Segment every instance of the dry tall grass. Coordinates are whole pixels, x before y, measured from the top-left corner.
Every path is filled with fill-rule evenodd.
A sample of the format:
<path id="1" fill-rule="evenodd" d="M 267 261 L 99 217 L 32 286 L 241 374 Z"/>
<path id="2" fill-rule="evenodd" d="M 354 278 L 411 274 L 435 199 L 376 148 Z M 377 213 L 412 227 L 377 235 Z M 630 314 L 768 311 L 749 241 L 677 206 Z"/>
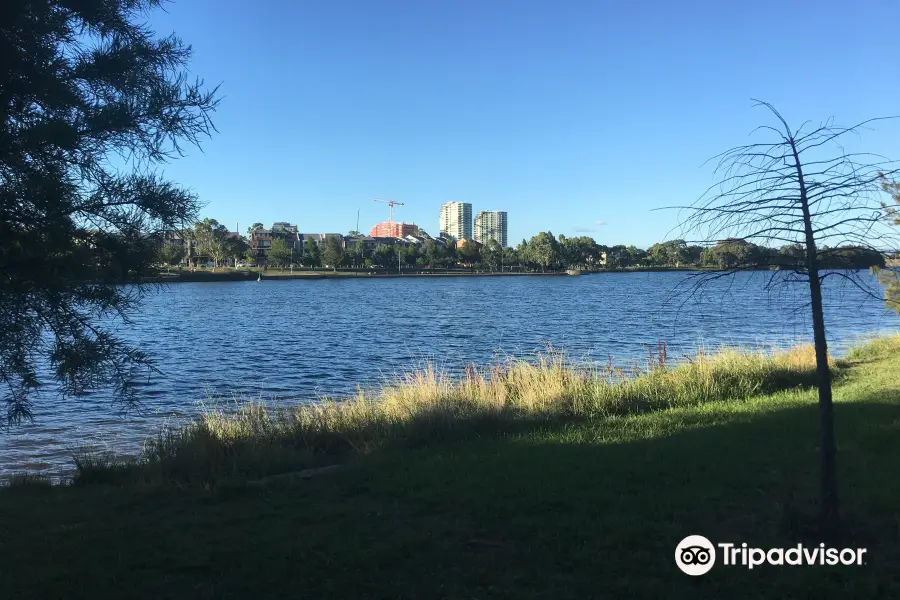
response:
<path id="1" fill-rule="evenodd" d="M 568 362 L 563 354 L 554 352 L 538 355 L 534 361 L 506 360 L 482 370 L 470 368 L 460 377 L 452 377 L 429 366 L 403 375 L 379 389 L 360 392 L 350 399 L 329 399 L 289 408 L 271 408 L 259 403 L 249 403 L 236 410 L 210 410 L 185 428 L 165 431 L 147 443 L 141 460 L 132 465 L 111 465 L 108 460 L 79 459 L 77 479 L 85 481 L 131 473 L 168 479 L 213 481 L 225 476 L 253 477 L 296 468 L 320 456 L 364 453 L 388 444 L 419 445 L 436 440 L 508 431 L 518 427 L 572 420 L 589 420 L 610 415 L 691 405 L 718 400 L 741 400 L 752 396 L 815 383 L 814 349 L 806 346 L 776 353 L 725 351 L 709 356 L 702 354 L 673 366 L 667 364 L 664 346 L 641 373 L 626 374 L 613 368 L 585 369 Z"/>

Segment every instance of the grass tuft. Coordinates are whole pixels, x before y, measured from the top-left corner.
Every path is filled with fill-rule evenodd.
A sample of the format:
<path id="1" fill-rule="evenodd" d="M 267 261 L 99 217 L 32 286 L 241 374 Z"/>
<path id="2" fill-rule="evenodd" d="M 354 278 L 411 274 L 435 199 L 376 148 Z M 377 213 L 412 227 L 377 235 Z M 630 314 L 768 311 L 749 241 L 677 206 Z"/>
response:
<path id="1" fill-rule="evenodd" d="M 848 354 L 848 359 L 856 361 L 863 360 L 870 360 L 885 357 L 900 352 L 900 334 L 895 334 L 874 339 L 864 344 L 853 347 Z"/>
<path id="2" fill-rule="evenodd" d="M 13 474 L 0 479 L 0 487 L 15 488 L 33 488 L 50 487 L 53 483 L 50 477 L 39 473 L 29 473 L 25 473 Z"/>

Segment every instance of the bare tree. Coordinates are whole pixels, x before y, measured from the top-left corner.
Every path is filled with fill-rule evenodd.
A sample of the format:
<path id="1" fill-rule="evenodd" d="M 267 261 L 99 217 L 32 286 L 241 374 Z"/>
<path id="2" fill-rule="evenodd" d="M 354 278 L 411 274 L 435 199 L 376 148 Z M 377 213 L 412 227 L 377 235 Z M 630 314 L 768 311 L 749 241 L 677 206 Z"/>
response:
<path id="1" fill-rule="evenodd" d="M 711 159 L 716 163 L 715 174 L 717 181 L 693 205 L 680 207 L 682 236 L 699 235 L 701 244 L 742 241 L 766 246 L 799 245 L 796 259 L 770 253 L 755 254 L 724 271 L 699 273 L 687 283 L 692 294 L 710 281 L 731 275 L 740 270 L 772 268 L 766 286 L 786 282 L 802 282 L 808 284 L 816 360 L 820 430 L 820 526 L 822 534 L 830 538 L 839 535 L 840 523 L 832 394 L 822 297 L 822 283 L 828 277 L 841 277 L 874 296 L 874 292 L 855 270 L 847 272 L 822 269 L 830 254 L 852 247 L 887 254 L 899 241 L 882 202 L 881 182 L 897 172 L 893 161 L 865 152 L 848 153 L 843 144 L 879 119 L 872 119 L 851 127 L 839 127 L 830 121 L 814 127 L 807 122 L 795 131 L 770 103 L 754 101 L 771 112 L 775 126 L 762 125 L 751 134 L 764 136 L 766 140 L 735 147 Z"/>

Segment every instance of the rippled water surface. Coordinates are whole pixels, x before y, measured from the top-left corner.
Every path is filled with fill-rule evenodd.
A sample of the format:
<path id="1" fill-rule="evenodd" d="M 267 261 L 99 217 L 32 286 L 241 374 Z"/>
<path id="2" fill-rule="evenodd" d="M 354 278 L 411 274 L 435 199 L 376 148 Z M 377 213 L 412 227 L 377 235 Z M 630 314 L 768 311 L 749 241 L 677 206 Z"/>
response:
<path id="1" fill-rule="evenodd" d="M 39 470 L 55 473 L 70 468 L 72 448 L 89 445 L 121 452 L 137 452 L 143 439 L 168 421 L 195 415 L 202 403 L 247 398 L 299 403 L 323 395 L 342 395 L 432 359 L 445 370 L 455 370 L 468 363 L 488 363 L 500 355 L 531 355 L 551 344 L 576 360 L 623 364 L 646 360 L 649 345 L 667 341 L 670 358 L 695 353 L 699 347 L 787 345 L 810 339 L 810 319 L 802 284 L 782 285 L 767 293 L 763 274 L 743 274 L 715 282 L 700 297 L 669 296 L 688 273 L 602 274 L 577 277 L 485 277 L 310 280 L 174 284 L 147 299 L 131 324 L 120 327 L 120 335 L 151 352 L 163 374 L 150 376 L 139 388 L 142 410 L 122 415 L 105 390 L 84 397 L 63 399 L 47 390 L 36 401 L 35 422 L 0 434 L 0 472 Z M 900 330 L 900 319 L 858 288 L 837 277 L 826 279 L 825 302 L 829 338 L 837 354 L 865 335 Z"/>

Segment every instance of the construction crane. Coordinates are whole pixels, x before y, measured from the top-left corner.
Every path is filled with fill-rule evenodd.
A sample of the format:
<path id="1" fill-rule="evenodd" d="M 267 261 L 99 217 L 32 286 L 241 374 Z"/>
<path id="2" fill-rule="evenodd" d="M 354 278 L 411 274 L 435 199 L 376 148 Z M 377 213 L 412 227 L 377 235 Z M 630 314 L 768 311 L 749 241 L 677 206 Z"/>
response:
<path id="1" fill-rule="evenodd" d="M 393 222 L 393 210 L 395 205 L 403 206 L 404 203 L 391 200 L 386 200 L 382 199 L 372 198 L 373 202 L 380 202 L 388 204 L 390 208 L 390 217 L 388 222 Z"/>

